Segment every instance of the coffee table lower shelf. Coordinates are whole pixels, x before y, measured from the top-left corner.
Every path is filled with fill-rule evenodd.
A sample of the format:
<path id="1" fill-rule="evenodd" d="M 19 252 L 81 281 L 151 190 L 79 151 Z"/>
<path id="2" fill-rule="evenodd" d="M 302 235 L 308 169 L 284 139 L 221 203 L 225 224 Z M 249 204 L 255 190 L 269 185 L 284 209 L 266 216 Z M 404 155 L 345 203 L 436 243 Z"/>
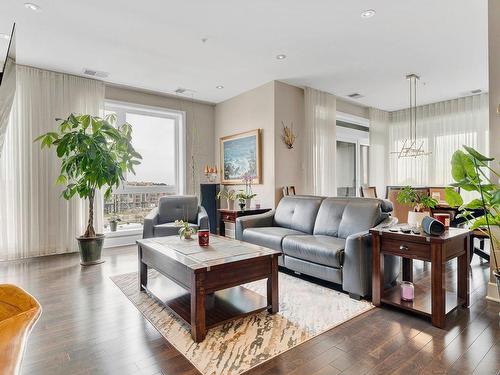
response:
<path id="1" fill-rule="evenodd" d="M 264 311 L 271 307 L 267 305 L 267 298 L 242 286 L 238 286 L 232 288 L 221 290 L 207 296 L 205 304 L 206 308 L 205 316 L 207 329 L 230 321 L 239 318 L 262 311 Z M 151 296 L 163 304 L 178 317 L 183 321 L 190 326 L 191 318 L 191 295 L 186 290 L 162 275 L 158 275 L 158 277 L 148 279 L 148 286 L 146 290 Z"/>
<path id="2" fill-rule="evenodd" d="M 385 289 L 381 297 L 381 302 L 385 304 L 394 306 L 423 316 L 430 317 L 432 316 L 431 294 L 428 292 L 429 288 L 417 283 L 414 284 L 414 292 L 415 296 L 413 301 L 403 301 L 400 296 L 400 283 L 397 283 L 397 285 L 389 289 Z M 446 291 L 445 300 L 445 316 L 464 303 L 464 300 L 457 297 L 456 292 Z"/>

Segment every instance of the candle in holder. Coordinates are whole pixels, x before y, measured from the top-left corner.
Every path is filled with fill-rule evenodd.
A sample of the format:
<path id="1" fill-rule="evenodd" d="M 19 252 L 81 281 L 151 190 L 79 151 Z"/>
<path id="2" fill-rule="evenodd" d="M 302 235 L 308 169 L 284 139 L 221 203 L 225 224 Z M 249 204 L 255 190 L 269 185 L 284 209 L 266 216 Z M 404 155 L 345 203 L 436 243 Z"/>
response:
<path id="1" fill-rule="evenodd" d="M 198 233 L 198 239 L 199 245 L 205 247 L 209 246 L 209 230 L 199 230 Z"/>
<path id="2" fill-rule="evenodd" d="M 414 287 L 413 283 L 407 281 L 403 281 L 400 286 L 401 298 L 404 301 L 413 301 L 414 297 Z"/>

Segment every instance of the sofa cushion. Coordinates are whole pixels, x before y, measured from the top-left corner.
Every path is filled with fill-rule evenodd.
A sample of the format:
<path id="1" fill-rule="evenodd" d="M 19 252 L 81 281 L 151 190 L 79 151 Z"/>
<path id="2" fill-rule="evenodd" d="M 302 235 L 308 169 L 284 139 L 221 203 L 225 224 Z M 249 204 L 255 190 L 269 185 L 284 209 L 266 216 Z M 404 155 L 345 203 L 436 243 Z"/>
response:
<path id="1" fill-rule="evenodd" d="M 160 224 L 173 222 L 176 220 L 185 220 L 189 222 L 196 222 L 198 213 L 198 198 L 195 196 L 166 196 L 160 198 L 158 207 L 159 219 Z"/>
<path id="2" fill-rule="evenodd" d="M 281 199 L 276 209 L 274 220 L 274 225 L 276 226 L 293 229 L 299 231 L 310 234 L 312 235 L 317 213 L 321 203 L 324 198 L 323 197 L 309 196 L 286 196 Z"/>
<path id="3" fill-rule="evenodd" d="M 357 199 L 349 201 L 344 210 L 338 230 L 338 237 L 342 238 L 346 238 L 350 235 L 367 230 L 377 225 L 382 219 L 381 205 L 380 201 L 373 199 Z"/>
<path id="4" fill-rule="evenodd" d="M 153 228 L 154 236 L 157 237 L 161 237 L 173 235 L 178 235 L 180 227 L 174 225 L 176 224 L 172 222 L 171 223 L 167 223 L 156 225 Z M 190 223 L 189 222 L 189 226 L 193 228 L 198 229 L 198 225 Z"/>
<path id="5" fill-rule="evenodd" d="M 326 198 L 322 202 L 317 215 L 314 228 L 314 234 L 321 235 L 325 235 L 337 237 L 338 233 L 338 229 L 341 221 L 344 210 L 347 205 L 349 201 L 345 199 L 333 198 Z"/>
<path id="6" fill-rule="evenodd" d="M 345 239 L 338 238 L 324 235 L 307 235 L 297 236 L 291 235 L 285 237 L 282 245 L 284 254 L 296 258 L 327 266 L 341 268 L 343 261 L 343 253 L 345 245 Z"/>
<path id="7" fill-rule="evenodd" d="M 243 231 L 243 241 L 247 242 L 272 249 L 280 251 L 282 250 L 282 241 L 285 236 L 292 235 L 305 235 L 304 233 L 291 229 L 287 228 L 277 227 L 258 227 L 254 228 L 248 228 Z"/>

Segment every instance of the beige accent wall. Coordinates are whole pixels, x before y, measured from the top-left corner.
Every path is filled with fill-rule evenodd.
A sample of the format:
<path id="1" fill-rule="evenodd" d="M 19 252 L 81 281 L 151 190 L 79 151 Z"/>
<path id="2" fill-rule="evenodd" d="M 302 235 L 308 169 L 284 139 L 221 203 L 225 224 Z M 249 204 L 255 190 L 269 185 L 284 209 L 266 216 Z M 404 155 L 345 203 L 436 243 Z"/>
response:
<path id="1" fill-rule="evenodd" d="M 489 110 L 490 114 L 489 123 L 489 135 L 490 145 L 489 145 L 491 157 L 494 157 L 496 161 L 500 161 L 500 114 L 498 113 L 500 104 L 500 1 L 496 0 L 489 0 L 488 5 L 488 35 L 489 81 Z M 500 302 L 500 298 L 497 287 L 494 278 L 492 274 L 488 288 L 488 299 Z M 492 270 L 495 268 L 493 257 L 491 257 L 490 265 Z M 500 238 L 500 230 L 496 227 L 496 232 L 497 238 Z M 497 259 L 500 260 L 500 250 L 496 249 Z"/>
<path id="2" fill-rule="evenodd" d="M 338 112 L 349 113 L 347 114 L 358 116 L 358 117 L 369 118 L 369 107 L 362 106 L 355 103 L 350 102 L 341 98 L 337 97 L 336 100 L 336 109 Z"/>
<path id="3" fill-rule="evenodd" d="M 302 169 L 302 157 L 304 137 L 303 131 L 305 118 L 304 107 L 304 90 L 300 88 L 279 81 L 275 81 L 274 115 L 275 131 L 275 200 L 276 205 L 283 196 L 282 189 L 283 186 L 295 186 L 297 194 L 304 194 L 304 172 Z M 289 128 L 293 122 L 293 130 L 297 137 L 296 141 L 292 149 L 288 149 L 282 139 L 283 129 L 282 121 Z"/>
<path id="4" fill-rule="evenodd" d="M 262 207 L 275 207 L 275 177 L 274 154 L 275 150 L 274 109 L 274 82 L 270 82 L 266 84 L 246 92 L 216 105 L 215 108 L 215 139 L 213 143 L 215 147 L 215 159 L 221 168 L 219 139 L 222 137 L 256 129 L 261 129 L 262 157 L 262 184 L 254 185 L 253 192 L 257 194 L 255 202 L 260 202 Z M 231 186 L 236 189 L 244 188 L 241 186 Z M 226 202 L 220 202 L 224 206 Z"/>
<path id="5" fill-rule="evenodd" d="M 105 98 L 111 100 L 158 107 L 169 109 L 184 111 L 186 112 L 186 190 L 187 194 L 199 194 L 199 183 L 205 181 L 205 177 L 203 173 L 203 168 L 205 164 L 215 165 L 214 153 L 213 149 L 214 145 L 214 134 L 215 128 L 214 105 L 209 103 L 195 102 L 173 96 L 158 94 L 120 86 L 106 85 Z M 193 178 L 191 156 L 194 152 L 195 179 L 193 184 Z"/>

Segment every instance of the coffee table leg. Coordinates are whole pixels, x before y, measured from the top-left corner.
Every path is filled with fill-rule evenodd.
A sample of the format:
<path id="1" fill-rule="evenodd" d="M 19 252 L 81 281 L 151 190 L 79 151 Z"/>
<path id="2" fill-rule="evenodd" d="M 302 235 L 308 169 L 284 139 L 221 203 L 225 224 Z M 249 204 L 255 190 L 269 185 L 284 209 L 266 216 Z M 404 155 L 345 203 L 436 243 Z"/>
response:
<path id="1" fill-rule="evenodd" d="M 200 342 L 204 340 L 206 335 L 205 308 L 205 298 L 206 300 L 204 285 L 203 287 L 204 275 L 203 273 L 195 274 L 194 272 L 192 275 L 191 294 L 191 333 L 192 337 L 195 342 Z"/>
<path id="2" fill-rule="evenodd" d="M 268 312 L 275 315 L 279 310 L 278 286 L 278 270 L 277 255 L 272 255 L 272 271 L 271 276 L 267 280 L 267 300 L 268 308 Z"/>
<path id="3" fill-rule="evenodd" d="M 147 265 L 142 262 L 142 249 L 139 245 L 138 250 L 138 259 L 139 271 L 138 269 L 139 275 L 139 289 L 140 291 L 144 291 L 147 286 L 147 279 L 148 277 L 147 272 L 148 274 L 148 269 Z"/>

